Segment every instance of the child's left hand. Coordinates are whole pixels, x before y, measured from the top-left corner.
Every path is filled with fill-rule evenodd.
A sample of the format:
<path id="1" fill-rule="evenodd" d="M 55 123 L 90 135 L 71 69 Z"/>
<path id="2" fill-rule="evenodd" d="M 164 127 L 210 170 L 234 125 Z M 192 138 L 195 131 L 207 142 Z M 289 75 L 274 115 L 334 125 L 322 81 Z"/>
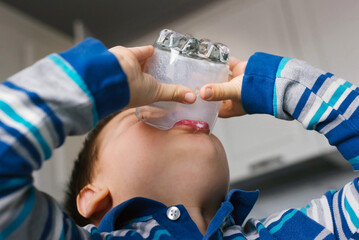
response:
<path id="1" fill-rule="evenodd" d="M 241 101 L 241 97 L 242 83 L 243 77 L 247 63 L 239 60 L 238 58 L 231 56 L 229 63 L 230 70 L 232 74 L 228 76 L 228 82 L 224 83 L 208 84 L 202 87 L 200 91 L 200 97 L 207 101 L 223 101 L 219 112 L 219 117 L 224 118 L 239 116 L 246 114 L 242 105 Z"/>
<path id="2" fill-rule="evenodd" d="M 147 46 L 130 48 L 126 48 L 121 46 L 117 46 L 108 50 L 116 56 L 122 68 L 126 75 L 130 90 L 130 101 L 128 107 L 136 107 L 149 104 L 158 101 L 174 101 L 184 103 L 194 103 L 196 99 L 196 94 L 190 89 L 186 87 L 178 85 L 161 84 L 149 74 L 143 72 L 144 65 L 147 59 L 153 55 L 154 51 L 153 46 Z"/>

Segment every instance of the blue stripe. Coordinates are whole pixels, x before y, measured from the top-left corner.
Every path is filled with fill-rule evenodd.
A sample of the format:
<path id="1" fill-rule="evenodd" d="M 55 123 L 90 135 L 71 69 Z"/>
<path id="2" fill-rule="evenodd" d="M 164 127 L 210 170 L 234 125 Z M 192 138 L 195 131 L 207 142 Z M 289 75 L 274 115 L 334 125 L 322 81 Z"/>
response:
<path id="1" fill-rule="evenodd" d="M 313 130 L 315 124 L 316 125 L 319 121 L 320 119 L 328 108 L 328 105 L 324 102 L 323 101 L 321 105 L 315 114 L 310 121 L 307 127 L 308 130 Z"/>
<path id="2" fill-rule="evenodd" d="M 44 239 L 48 239 L 49 237 L 49 233 L 51 232 L 52 228 L 51 229 L 52 223 L 52 210 L 51 205 L 48 199 L 46 199 L 47 205 L 47 210 L 48 214 L 45 226 L 44 227 L 42 234 L 40 238 L 41 240 Z"/>
<path id="3" fill-rule="evenodd" d="M 325 120 L 321 122 L 316 125 L 316 130 L 319 132 L 320 131 L 326 126 L 337 118 L 339 114 L 338 113 L 337 111 L 331 111 L 329 115 Z"/>
<path id="4" fill-rule="evenodd" d="M 257 227 L 258 233 L 262 230 L 266 228 L 263 226 L 263 225 L 258 223 Z"/>
<path id="5" fill-rule="evenodd" d="M 356 157 L 351 159 L 350 158 L 349 162 L 351 165 L 358 164 L 359 164 L 359 156 Z"/>
<path id="6" fill-rule="evenodd" d="M 356 214 L 353 210 L 348 201 L 346 197 L 345 198 L 344 200 L 345 204 L 345 208 L 350 217 L 351 220 L 354 225 L 358 230 L 359 228 L 359 220 Z"/>
<path id="7" fill-rule="evenodd" d="M 354 85 L 347 81 L 342 85 L 345 86 L 346 88 L 350 88 Z"/>
<path id="8" fill-rule="evenodd" d="M 328 73 L 320 75 L 317 79 L 315 83 L 312 88 L 312 92 L 316 94 L 325 81 L 327 79 L 333 76 L 333 74 L 332 74 L 328 72 Z"/>
<path id="9" fill-rule="evenodd" d="M 300 209 L 301 212 L 305 215 L 307 215 L 307 209 L 311 207 L 310 206 L 309 203 L 307 206 Z"/>
<path id="10" fill-rule="evenodd" d="M 24 119 L 20 116 L 6 103 L 0 100 L 0 109 L 11 118 L 15 121 L 21 124 L 27 128 L 32 134 L 41 146 L 42 150 L 44 153 L 45 159 L 49 159 L 51 156 L 51 150 L 50 148 L 41 134 L 38 128 L 33 125 L 29 122 Z"/>
<path id="11" fill-rule="evenodd" d="M 245 240 L 247 239 L 242 236 L 238 236 L 233 239 L 231 240 Z"/>
<path id="12" fill-rule="evenodd" d="M 28 161 L 27 161 L 15 151 L 12 147 L 5 143 L 0 140 L 0 175 L 3 176 L 11 177 L 22 176 L 31 176 L 32 171 L 32 167 Z M 2 191 L 1 194 L 5 194 Z"/>
<path id="13" fill-rule="evenodd" d="M 298 102 L 298 103 L 293 114 L 293 116 L 295 119 L 299 119 L 298 118 L 301 112 L 308 100 L 311 93 L 311 91 L 307 88 L 306 88 L 299 101 Z"/>
<path id="14" fill-rule="evenodd" d="M 163 235 L 171 236 L 167 230 L 159 230 L 157 231 L 156 231 L 154 236 L 153 239 L 153 240 L 157 240 Z"/>
<path id="15" fill-rule="evenodd" d="M 40 154 L 33 144 L 33 143 L 30 142 L 25 135 L 24 135 L 16 129 L 8 126 L 4 124 L 4 123 L 0 121 L 0 127 L 2 128 L 8 133 L 15 138 L 16 138 L 16 141 L 22 145 L 36 162 L 40 165 L 41 161 L 41 157 Z"/>
<path id="16" fill-rule="evenodd" d="M 274 83 L 273 96 L 273 113 L 274 117 L 276 117 L 277 119 L 278 115 L 277 102 L 276 86 L 276 82 Z"/>
<path id="17" fill-rule="evenodd" d="M 26 219 L 31 212 L 34 206 L 36 197 L 35 190 L 33 187 L 29 190 L 28 195 L 28 196 L 25 197 L 27 198 L 25 203 L 19 214 L 12 223 L 1 232 L 0 233 L 0 237 L 1 239 L 5 239 L 11 234 L 18 228 L 20 227 L 20 226 Z"/>
<path id="18" fill-rule="evenodd" d="M 288 61 L 292 59 L 292 58 L 285 57 L 283 58 L 282 59 L 279 64 L 278 67 L 276 74 L 276 78 L 281 78 L 281 74 L 284 68 Z"/>
<path id="19" fill-rule="evenodd" d="M 62 57 L 56 54 L 52 54 L 46 57 L 50 59 L 51 60 L 68 75 L 68 77 L 72 79 L 87 96 L 88 96 L 92 103 L 93 126 L 93 128 L 96 124 L 98 120 L 98 115 L 95 104 L 95 100 L 91 93 L 86 84 L 80 75 L 69 65 L 67 63 Z"/>
<path id="20" fill-rule="evenodd" d="M 34 92 L 29 91 L 18 86 L 8 81 L 7 81 L 2 84 L 12 89 L 25 93 L 28 97 L 33 103 L 35 105 L 41 109 L 42 109 L 45 114 L 49 117 L 52 122 L 55 129 L 59 138 L 59 142 L 58 146 L 62 145 L 64 141 L 65 137 L 64 132 L 63 125 L 61 121 L 55 114 L 52 110 L 39 95 Z"/>
<path id="21" fill-rule="evenodd" d="M 62 229 L 61 234 L 59 238 L 59 240 L 64 240 L 65 238 L 65 230 L 63 225 Z M 64 224 L 65 224 L 65 223 L 64 222 Z"/>
<path id="22" fill-rule="evenodd" d="M 16 190 L 21 188 L 28 184 L 32 183 L 31 182 L 30 178 L 12 178 L 8 180 L 0 180 L 0 197 L 7 194 L 4 193 L 6 193 L 16 191 Z"/>
<path id="23" fill-rule="evenodd" d="M 282 218 L 279 223 L 269 230 L 270 233 L 273 234 L 280 230 L 285 223 L 294 216 L 297 212 L 297 210 L 293 209 L 295 210 L 293 210 L 288 214 L 283 217 Z"/>
<path id="24" fill-rule="evenodd" d="M 291 58 L 285 57 L 283 58 L 282 58 L 278 66 L 278 68 L 276 74 L 276 78 L 280 78 L 283 70 L 288 61 L 292 59 Z M 278 117 L 277 100 L 276 85 L 276 81 L 274 82 L 273 93 L 273 113 L 274 117 Z"/>
<path id="25" fill-rule="evenodd" d="M 349 238 L 352 234 L 350 230 L 344 215 L 343 209 L 341 203 L 343 196 L 343 189 L 341 189 L 338 194 L 338 205 L 333 207 L 337 207 L 339 212 L 340 217 L 342 226 L 342 230 L 347 238 Z"/>
<path id="26" fill-rule="evenodd" d="M 351 91 L 351 92 L 345 99 L 340 106 L 337 111 L 341 114 L 344 114 L 345 112 L 353 101 L 354 101 L 357 96 L 358 98 L 358 93 L 354 91 Z"/>
<path id="27" fill-rule="evenodd" d="M 340 85 L 335 92 L 331 98 L 328 102 L 328 105 L 333 107 L 342 95 L 347 88 L 345 86 L 341 85 Z"/>

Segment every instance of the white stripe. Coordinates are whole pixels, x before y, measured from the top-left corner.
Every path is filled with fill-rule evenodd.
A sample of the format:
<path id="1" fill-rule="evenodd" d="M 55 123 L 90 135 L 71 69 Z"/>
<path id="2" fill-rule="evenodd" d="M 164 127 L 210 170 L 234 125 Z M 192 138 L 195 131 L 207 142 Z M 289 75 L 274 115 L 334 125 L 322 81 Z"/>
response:
<path id="1" fill-rule="evenodd" d="M 333 227 L 333 223 L 332 219 L 331 212 L 328 201 L 325 195 L 320 198 L 321 205 L 323 209 L 324 218 L 325 222 L 325 227 L 331 231 L 333 234 L 334 230 Z"/>
<path id="2" fill-rule="evenodd" d="M 338 232 L 339 239 L 346 239 L 344 232 L 343 232 L 341 220 L 339 209 L 339 192 L 338 192 L 334 194 L 333 199 L 333 203 L 332 207 L 333 209 L 335 222 L 336 224 L 336 228 Z"/>
<path id="3" fill-rule="evenodd" d="M 24 94 L 23 96 L 19 96 L 19 92 L 11 89 L 4 89 L 5 87 L 0 85 L 0 100 L 6 103 L 20 116 L 24 119 L 29 122 L 36 127 L 40 126 L 44 124 L 44 120 L 47 116 L 43 111 L 36 106 L 32 104 L 31 100 Z M 38 128 L 40 133 L 43 137 L 50 148 L 53 148 L 57 145 L 54 141 L 54 135 L 49 132 L 47 128 L 43 127 Z M 51 127 L 51 129 L 54 133 L 55 129 Z M 49 125 L 48 123 L 44 126 Z"/>
<path id="4" fill-rule="evenodd" d="M 311 218 L 317 222 L 319 222 L 318 209 L 317 205 L 316 204 L 315 200 L 312 200 L 310 204 L 311 206 L 311 210 L 312 216 Z"/>
<path id="5" fill-rule="evenodd" d="M 132 224 L 132 227 L 144 238 L 148 238 L 150 234 L 152 229 L 155 227 L 159 225 L 157 221 L 153 219 L 150 220 L 145 222 L 139 222 Z"/>
<path id="6" fill-rule="evenodd" d="M 16 82 L 16 85 L 29 91 L 36 92 L 40 98 L 42 98 L 53 111 L 56 114 L 60 112 L 63 113 L 57 115 L 63 124 L 64 130 L 67 133 L 71 130 L 73 134 L 81 134 L 88 131 L 92 126 L 92 105 L 91 101 L 88 97 L 71 78 L 70 78 L 51 60 L 47 58 L 44 58 L 32 66 L 9 78 L 10 81 Z M 76 111 L 72 111 L 71 114 L 65 109 L 73 109 L 76 108 Z M 46 79 L 46 81 L 39 81 L 42 79 Z M 62 106 L 58 106 L 60 102 Z"/>
<path id="7" fill-rule="evenodd" d="M 342 86 L 336 82 L 333 82 L 329 87 L 325 93 L 324 93 L 322 97 L 323 101 L 325 101 L 327 103 L 329 102 L 335 92 L 338 88 L 340 86 Z"/>
<path id="8" fill-rule="evenodd" d="M 20 105 L 15 104 L 16 108 L 12 107 L 17 113 L 25 119 L 24 115 L 25 116 L 29 117 L 30 119 L 43 119 L 47 118 L 50 120 L 46 122 L 46 128 L 48 128 L 50 133 L 51 133 L 51 140 L 53 141 L 53 145 L 49 145 L 52 146 L 57 146 L 59 141 L 58 136 L 55 129 L 53 124 L 46 113 L 40 108 L 32 102 L 32 101 L 26 93 L 6 87 L 2 85 L 0 85 L 0 93 L 1 97 L 4 97 L 3 101 L 10 105 L 8 101 L 9 97 L 5 97 L 8 96 L 12 96 L 17 99 L 22 104 Z M 21 112 L 18 112 L 17 109 L 21 109 Z M 34 117 L 30 117 L 31 115 Z M 30 122 L 32 121 L 27 120 Z"/>
<path id="9" fill-rule="evenodd" d="M 41 166 L 35 161 L 37 160 L 33 159 L 28 150 L 24 148 L 21 144 L 19 144 L 18 140 L 14 137 L 1 128 L 0 127 L 0 131 L 1 141 L 12 147 L 16 152 L 18 154 L 30 164 L 33 169 L 37 169 Z"/>
<path id="10" fill-rule="evenodd" d="M 341 202 L 342 207 L 345 218 L 351 232 L 353 233 L 357 230 L 353 223 L 352 222 L 350 218 L 350 216 L 346 210 L 345 205 L 345 197 L 348 191 L 349 185 L 350 184 L 346 184 L 343 189 L 343 192 Z M 350 193 L 350 190 L 349 191 Z"/>
<path id="11" fill-rule="evenodd" d="M 336 82 L 341 85 L 342 85 L 347 82 L 347 81 L 341 78 L 337 78 Z"/>
<path id="12" fill-rule="evenodd" d="M 56 218 L 54 219 L 53 220 L 51 228 L 55 230 L 51 233 L 54 235 L 50 236 L 51 239 L 59 239 L 61 235 L 65 223 L 63 221 L 63 213 L 55 200 L 48 198 L 49 201 L 53 212 L 53 214 L 52 216 Z"/>
<path id="13" fill-rule="evenodd" d="M 314 240 L 322 240 L 330 234 L 330 233 L 327 229 L 323 229 L 316 237 Z"/>
<path id="14" fill-rule="evenodd" d="M 328 116 L 329 116 L 333 109 L 330 107 L 327 108 L 327 109 L 321 117 L 318 122 L 319 123 L 320 123 L 326 120 Z"/>
<path id="15" fill-rule="evenodd" d="M 282 218 L 282 215 L 286 213 L 289 210 L 287 209 L 283 211 L 278 214 L 273 214 L 268 217 L 262 224 L 266 227 L 267 227 L 274 222 L 275 222 Z"/>
<path id="16" fill-rule="evenodd" d="M 87 231 L 83 228 L 77 225 L 75 226 L 77 227 L 79 234 L 80 232 L 80 237 L 81 235 L 80 239 L 88 239 L 89 237 L 89 232 Z"/>
<path id="17" fill-rule="evenodd" d="M 316 113 L 321 105 L 323 101 L 318 97 L 317 96 L 311 108 L 307 114 L 305 118 L 302 123 L 302 125 L 306 128 L 307 128 L 309 123 Z"/>
<path id="18" fill-rule="evenodd" d="M 359 211 L 359 199 L 356 199 L 355 196 L 354 196 L 352 191 L 353 191 L 357 192 L 356 188 L 353 183 L 352 185 L 351 183 L 350 188 L 347 192 L 346 195 L 348 202 L 352 208 L 354 211 L 354 209 Z M 357 216 L 359 215 L 357 214 L 356 214 Z"/>
<path id="19" fill-rule="evenodd" d="M 350 89 L 346 89 L 343 94 L 342 94 L 338 100 L 335 104 L 333 108 L 336 110 L 338 110 L 338 109 L 343 102 L 351 92 L 351 90 Z"/>
<path id="20" fill-rule="evenodd" d="M 356 109 L 358 108 L 359 104 L 359 96 L 357 96 L 349 106 L 343 115 L 345 119 L 349 119 Z"/>
<path id="21" fill-rule="evenodd" d="M 114 231 L 105 235 L 105 238 L 107 235 L 116 236 L 122 237 L 124 236 L 130 231 L 132 230 L 126 229 L 124 230 L 120 230 Z"/>
<path id="22" fill-rule="evenodd" d="M 345 120 L 344 119 L 343 116 L 340 115 L 336 117 L 333 121 L 328 124 L 323 128 L 320 131 L 320 133 L 324 134 L 324 135 L 328 133 L 330 131 L 336 127 L 341 123 Z"/>
<path id="23" fill-rule="evenodd" d="M 21 206 L 23 206 L 26 200 L 24 196 L 28 190 L 30 186 L 29 186 L 22 188 L 2 198 L 0 202 L 0 223 L 2 223 L 1 228 L 2 226 L 5 230 L 5 227 L 7 227 L 2 224 L 5 223 L 9 224 L 17 217 L 19 213 L 22 209 Z"/>
<path id="24" fill-rule="evenodd" d="M 9 127 L 15 128 L 18 131 L 27 137 L 30 142 L 34 144 L 32 145 L 36 148 L 40 155 L 43 160 L 44 156 L 44 153 L 39 143 L 32 134 L 28 134 L 28 128 L 27 128 L 23 125 L 15 121 L 2 111 L 0 109 L 0 118 L 3 123 Z"/>
<path id="25" fill-rule="evenodd" d="M 223 237 L 226 237 L 236 234 L 244 232 L 242 231 L 242 227 L 238 225 L 234 225 L 232 226 L 227 228 L 225 232 L 223 233 Z"/>

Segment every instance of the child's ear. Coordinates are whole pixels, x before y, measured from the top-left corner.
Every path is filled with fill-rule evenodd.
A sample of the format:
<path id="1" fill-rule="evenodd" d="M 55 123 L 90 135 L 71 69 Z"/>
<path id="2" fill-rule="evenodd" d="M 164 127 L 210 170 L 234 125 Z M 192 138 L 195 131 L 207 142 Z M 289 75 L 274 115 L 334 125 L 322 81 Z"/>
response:
<path id="1" fill-rule="evenodd" d="M 77 207 L 80 214 L 85 218 L 92 218 L 95 220 L 100 221 L 105 214 L 112 208 L 112 200 L 110 192 L 108 188 L 101 188 L 96 186 L 92 184 L 89 184 L 83 188 L 77 196 Z"/>

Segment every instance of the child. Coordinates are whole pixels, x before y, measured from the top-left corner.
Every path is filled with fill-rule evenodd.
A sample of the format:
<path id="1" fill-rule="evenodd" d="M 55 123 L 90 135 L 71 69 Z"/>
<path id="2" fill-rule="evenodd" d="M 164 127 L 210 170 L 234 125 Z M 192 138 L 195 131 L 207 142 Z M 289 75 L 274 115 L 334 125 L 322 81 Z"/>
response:
<path id="1" fill-rule="evenodd" d="M 152 47 L 129 49 L 120 47 L 107 50 L 96 40 L 90 39 L 60 55 L 51 55 L 2 83 L 0 90 L 1 118 L 0 161 L 0 238 L 28 239 L 223 239 L 359 239 L 358 180 L 356 179 L 337 192 L 332 190 L 303 209 L 290 209 L 261 220 L 251 219 L 243 225 L 258 196 L 257 192 L 234 190 L 228 193 L 229 173 L 225 152 L 219 140 L 205 129 L 198 132 L 190 125 L 180 125 L 168 131 L 158 130 L 139 121 L 135 116 L 133 107 L 148 104 L 154 101 L 173 100 L 185 103 L 193 103 L 196 97 L 190 89 L 181 86 L 161 85 L 148 75 L 143 73 L 140 66 L 154 52 Z M 210 84 L 201 88 L 201 98 L 208 100 L 225 100 L 219 115 L 225 117 L 239 116 L 245 113 L 267 113 L 283 119 L 297 119 L 308 129 L 314 129 L 324 134 L 352 164 L 355 170 L 359 168 L 358 129 L 358 89 L 349 83 L 328 73 L 316 69 L 298 60 L 257 53 L 251 57 L 247 65 L 232 57 L 230 64 L 232 75 L 228 83 L 217 85 Z M 37 191 L 32 185 L 31 172 L 41 166 L 41 161 L 50 157 L 51 149 L 61 145 L 66 135 L 79 134 L 89 131 L 101 119 L 112 113 L 90 133 L 73 171 L 67 203 L 69 212 L 79 224 L 92 223 L 82 228 L 76 225 L 49 196 Z M 115 114 L 127 105 L 127 109 Z"/>

